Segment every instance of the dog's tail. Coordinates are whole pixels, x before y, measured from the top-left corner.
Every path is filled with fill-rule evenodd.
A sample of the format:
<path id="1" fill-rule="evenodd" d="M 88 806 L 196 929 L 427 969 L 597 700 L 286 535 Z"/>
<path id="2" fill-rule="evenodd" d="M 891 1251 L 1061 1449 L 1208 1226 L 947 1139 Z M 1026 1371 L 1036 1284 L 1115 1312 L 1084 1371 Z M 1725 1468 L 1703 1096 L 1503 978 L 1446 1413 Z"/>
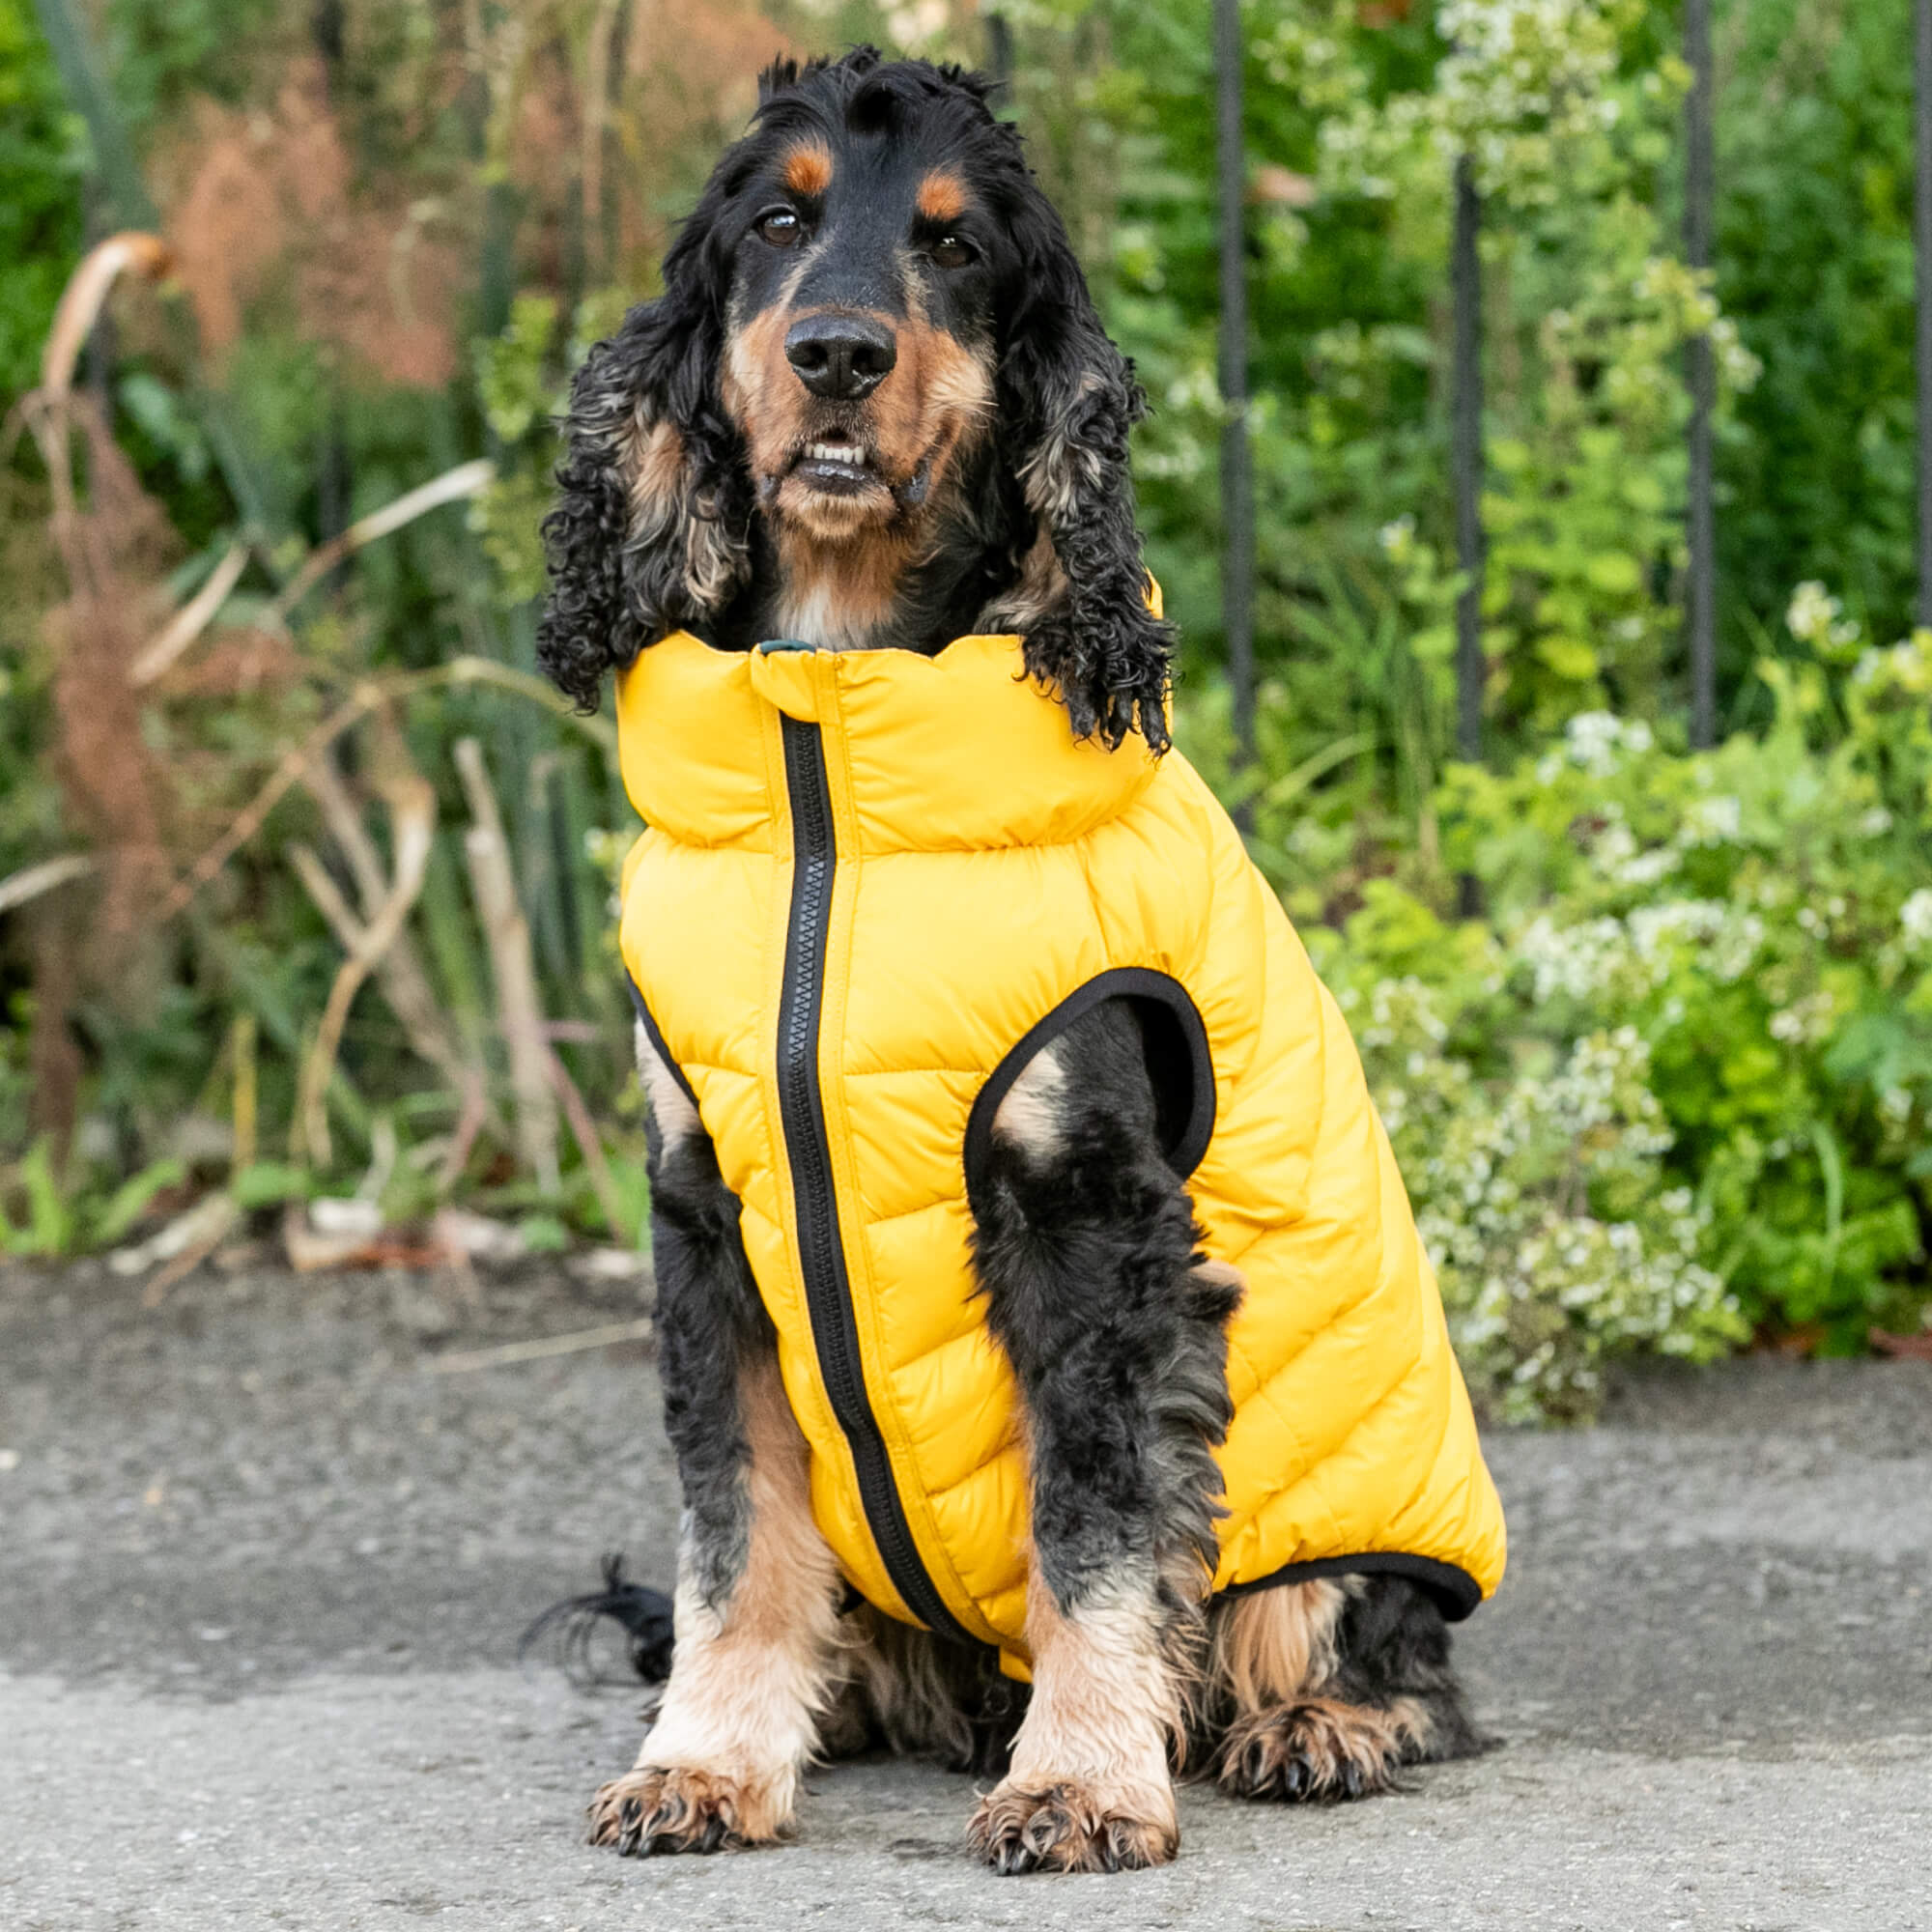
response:
<path id="1" fill-rule="evenodd" d="M 551 1650 L 572 1684 L 587 1689 L 611 1681 L 598 1666 L 594 1641 L 606 1618 L 615 1622 L 624 1632 L 630 1664 L 641 1681 L 660 1684 L 669 1676 L 673 1643 L 673 1605 L 664 1593 L 626 1578 L 622 1553 L 608 1553 L 602 1560 L 603 1589 L 556 1603 L 542 1612 L 522 1634 L 517 1648 L 520 1663 L 540 1648 Z"/>

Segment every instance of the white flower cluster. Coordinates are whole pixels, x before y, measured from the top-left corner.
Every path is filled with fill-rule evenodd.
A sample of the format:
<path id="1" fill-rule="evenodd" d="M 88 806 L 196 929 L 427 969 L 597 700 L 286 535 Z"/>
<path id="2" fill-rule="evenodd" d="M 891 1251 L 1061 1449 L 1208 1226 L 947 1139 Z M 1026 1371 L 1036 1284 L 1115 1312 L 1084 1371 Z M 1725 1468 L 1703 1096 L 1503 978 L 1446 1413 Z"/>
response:
<path id="1" fill-rule="evenodd" d="M 1768 1024 L 1771 1036 L 1779 1041 L 1791 1044 L 1815 1043 L 1828 1038 L 1833 1031 L 1838 1015 L 1837 1002 L 1830 989 L 1821 988 L 1774 1012 Z"/>
<path id="2" fill-rule="evenodd" d="M 1608 89 L 1616 74 L 1619 48 L 1612 8 L 1594 0 L 1442 0 L 1435 25 L 1452 48 L 1437 72 L 1437 142 L 1445 158 L 1466 150 L 1474 155 L 1484 191 L 1503 187 L 1519 202 L 1553 202 L 1564 154 L 1605 134 L 1616 126 L 1622 108 Z"/>
<path id="3" fill-rule="evenodd" d="M 1905 900 L 1900 912 L 1901 932 L 1906 946 L 1915 952 L 1932 950 L 1932 889 L 1919 888 Z"/>
<path id="4" fill-rule="evenodd" d="M 1532 976 L 1534 998 L 1540 1003 L 1561 996 L 1578 1002 L 1638 999 L 1662 985 L 1685 952 L 1695 950 L 1702 970 L 1723 983 L 1733 983 L 1750 970 L 1764 943 L 1767 929 L 1759 915 L 1709 899 L 1674 899 L 1635 907 L 1622 917 L 1607 915 L 1564 926 L 1547 914 L 1539 915 L 1517 939 L 1516 958 Z"/>
<path id="5" fill-rule="evenodd" d="M 1480 1089 L 1464 1089 L 1405 1150 L 1422 1235 L 1440 1269 L 1444 1297 L 1459 1353 L 1476 1384 L 1507 1420 L 1524 1421 L 1585 1414 L 1595 1403 L 1605 1354 L 1639 1347 L 1702 1359 L 1740 1337 L 1743 1321 L 1719 1279 L 1695 1259 L 1704 1225 L 1687 1190 L 1662 1188 L 1659 1162 L 1671 1141 L 1646 1079 L 1649 1053 L 1633 1028 L 1579 1039 L 1552 1076 L 1517 1078 L 1493 1103 Z"/>
<path id="6" fill-rule="evenodd" d="M 1861 626 L 1855 620 L 1844 617 L 1841 600 L 1829 595 L 1822 582 L 1807 581 L 1797 585 L 1786 612 L 1786 625 L 1794 638 L 1829 654 L 1842 654 L 1861 640 Z"/>
<path id="7" fill-rule="evenodd" d="M 1919 629 L 1911 638 L 1888 649 L 1870 649 L 1861 654 L 1852 671 L 1852 684 L 1862 689 L 1890 685 L 1907 695 L 1921 696 L 1932 690 L 1932 631 Z"/>
<path id="8" fill-rule="evenodd" d="M 1678 841 L 1686 847 L 1725 845 L 1739 842 L 1742 833 L 1742 805 L 1736 796 L 1719 794 L 1690 801 L 1685 808 Z"/>
<path id="9" fill-rule="evenodd" d="M 1655 739 L 1649 725 L 1642 720 L 1622 721 L 1609 712 L 1596 711 L 1576 714 L 1567 721 L 1563 750 L 1545 758 L 1538 768 L 1538 778 L 1548 783 L 1559 777 L 1565 763 L 1596 777 L 1611 777 L 1620 769 L 1623 753 L 1640 755 L 1653 750 Z"/>
<path id="10" fill-rule="evenodd" d="M 1656 885 L 1681 867 L 1681 851 L 1669 844 L 1643 849 L 1624 816 L 1621 806 L 1609 801 L 1602 808 L 1603 826 L 1586 839 L 1586 849 L 1593 867 L 1600 876 L 1613 883 L 1646 889 Z"/>

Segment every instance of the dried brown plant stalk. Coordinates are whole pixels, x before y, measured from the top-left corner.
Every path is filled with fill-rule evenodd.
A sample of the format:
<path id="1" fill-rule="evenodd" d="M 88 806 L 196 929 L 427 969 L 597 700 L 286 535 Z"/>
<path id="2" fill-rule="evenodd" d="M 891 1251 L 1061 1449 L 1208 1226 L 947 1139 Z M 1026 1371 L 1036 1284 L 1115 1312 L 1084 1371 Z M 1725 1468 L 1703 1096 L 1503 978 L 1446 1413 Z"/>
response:
<path id="1" fill-rule="evenodd" d="M 507 1048 L 520 1154 L 546 1191 L 554 1194 L 560 1183 L 557 1144 L 557 1099 L 551 1071 L 553 1057 L 544 1022 L 527 923 L 522 912 L 503 825 L 480 745 L 471 737 L 458 741 L 454 753 L 473 820 L 464 841 L 477 910 L 491 954 L 499 1024 Z"/>
<path id="2" fill-rule="evenodd" d="M 313 1043 L 302 1067 L 298 1111 L 308 1156 L 326 1167 L 331 1156 L 326 1099 L 348 1014 L 357 992 L 396 939 L 422 888 L 434 838 L 435 794 L 426 781 L 417 778 L 393 781 L 384 788 L 394 830 L 394 875 L 386 894 L 338 972 Z"/>
<path id="3" fill-rule="evenodd" d="M 380 855 L 331 756 L 326 753 L 310 765 L 303 778 L 355 882 L 360 917 L 351 908 L 318 860 L 305 846 L 291 846 L 290 857 L 308 891 L 346 951 L 359 944 L 364 923 L 373 918 L 388 891 Z M 452 1087 L 462 1092 L 476 1065 L 439 1004 L 407 927 L 399 932 L 377 968 L 384 998 L 403 1026 L 415 1055 L 438 1068 Z"/>

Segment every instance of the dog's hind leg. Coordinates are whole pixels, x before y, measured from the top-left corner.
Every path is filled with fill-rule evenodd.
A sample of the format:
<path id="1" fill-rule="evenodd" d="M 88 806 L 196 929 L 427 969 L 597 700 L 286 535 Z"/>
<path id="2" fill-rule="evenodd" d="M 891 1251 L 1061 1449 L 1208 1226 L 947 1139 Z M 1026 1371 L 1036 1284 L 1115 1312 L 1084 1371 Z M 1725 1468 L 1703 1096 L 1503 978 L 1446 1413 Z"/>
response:
<path id="1" fill-rule="evenodd" d="M 601 1788 L 590 1806 L 592 1842 L 613 1844 L 624 1855 L 704 1850 L 778 1838 L 790 1824 L 799 1775 L 810 1754 L 835 1674 L 839 1583 L 835 1558 L 810 1519 L 806 1446 L 780 1381 L 774 1336 L 743 1251 L 737 1209 L 691 1100 L 639 1030 L 639 1062 L 651 1106 L 651 1170 L 659 1349 L 668 1427 L 677 1458 L 684 1497 L 672 1672 L 634 1771 Z"/>
<path id="2" fill-rule="evenodd" d="M 1224 1728 L 1217 1760 L 1218 1781 L 1231 1795 L 1298 1802 L 1351 1799 L 1389 1789 L 1401 1766 L 1465 1755 L 1482 1747 L 1449 1661 L 1449 1636 L 1440 1609 L 1423 1589 L 1402 1577 L 1360 1575 L 1287 1585 L 1217 1602 L 1210 1613 L 1208 1701 Z"/>
<path id="3" fill-rule="evenodd" d="M 1020 1391 L 1032 1470 L 1032 1542 L 1026 1628 L 1034 1686 L 1007 1776 L 982 1803 L 970 1827 L 974 1845 L 998 1871 L 1095 1870 L 1156 1864 L 1172 1858 L 1179 1842 L 1169 1755 L 1181 1748 L 1213 1555 L 1217 1476 L 1210 1450 L 1228 1426 L 1224 1328 L 1239 1289 L 1230 1272 L 1198 1264 L 1196 1230 L 1185 1190 L 1161 1156 L 1140 1025 L 1129 1007 L 1110 1001 L 1076 1022 L 1025 1071 L 1002 1103 L 983 1186 L 976 1190 L 976 1265 L 987 1295 L 989 1325 L 1011 1360 Z"/>

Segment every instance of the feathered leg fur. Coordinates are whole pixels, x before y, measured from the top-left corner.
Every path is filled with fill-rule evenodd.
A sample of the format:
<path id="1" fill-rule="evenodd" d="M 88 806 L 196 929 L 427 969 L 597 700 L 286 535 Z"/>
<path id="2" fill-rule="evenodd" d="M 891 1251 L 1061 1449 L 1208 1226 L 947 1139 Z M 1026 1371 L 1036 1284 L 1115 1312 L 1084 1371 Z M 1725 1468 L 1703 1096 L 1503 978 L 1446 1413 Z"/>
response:
<path id="1" fill-rule="evenodd" d="M 755 1290 L 738 1232 L 738 1212 L 693 1105 L 639 1031 L 639 1062 L 651 1106 L 651 1170 L 660 1356 L 668 1428 L 686 1498 L 675 1605 L 676 1638 L 670 1678 L 634 1771 L 601 1788 L 591 1805 L 591 1838 L 625 1854 L 703 1850 L 774 1839 L 788 1830 L 800 1773 L 811 1752 L 838 1669 L 838 1577 L 835 1560 L 810 1517 L 805 1444 L 780 1383 L 773 1332 Z"/>
<path id="2" fill-rule="evenodd" d="M 1138 1020 L 1127 1004 L 1109 1001 L 1070 1026 L 1016 1081 L 996 1118 L 993 1157 L 976 1202 L 976 1262 L 992 1331 L 1010 1358 L 1019 1385 L 1032 1463 L 1032 1545 L 1026 1631 L 1034 1662 L 1033 1694 L 1007 1776 L 982 1804 L 971 1826 L 975 1846 L 1000 1871 L 1113 1869 L 1167 1861 L 1178 1844 L 1169 1757 L 1182 1750 L 1213 1555 L 1217 1475 L 1210 1450 L 1228 1426 L 1224 1325 L 1239 1292 L 1231 1274 L 1202 1264 L 1187 1194 L 1158 1151 L 1154 1099 Z"/>
<path id="3" fill-rule="evenodd" d="M 1224 1792 L 1242 1797 L 1305 1802 L 1358 1798 L 1391 1788 L 1401 1766 L 1468 1755 L 1483 1747 L 1449 1662 L 1449 1636 L 1440 1609 L 1425 1591 L 1402 1577 L 1363 1575 L 1291 1584 L 1218 1601 L 1213 1607 L 1203 1711 L 1213 1735 L 1211 1763 Z"/>

